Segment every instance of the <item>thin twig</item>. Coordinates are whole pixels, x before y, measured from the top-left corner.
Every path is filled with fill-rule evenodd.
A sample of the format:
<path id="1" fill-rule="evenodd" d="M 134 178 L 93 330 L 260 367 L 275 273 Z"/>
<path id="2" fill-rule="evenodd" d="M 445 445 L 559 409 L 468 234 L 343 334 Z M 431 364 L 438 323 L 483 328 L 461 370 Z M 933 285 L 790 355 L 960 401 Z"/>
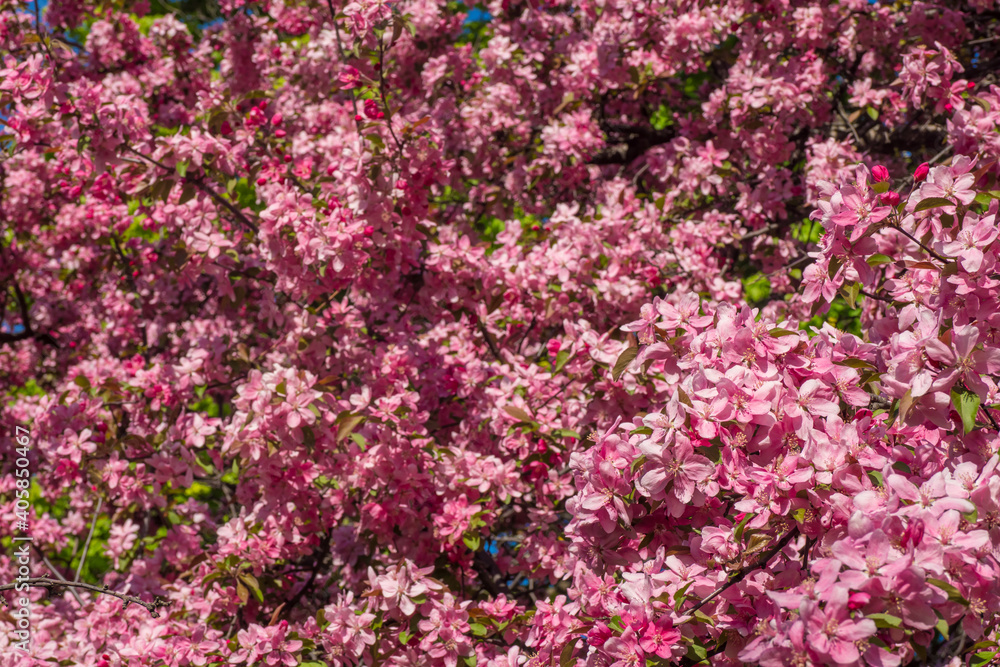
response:
<path id="1" fill-rule="evenodd" d="M 397 137 L 392 126 L 392 115 L 385 89 L 384 74 L 384 70 L 385 48 L 380 37 L 379 44 L 379 67 L 378 69 L 380 94 L 385 111 L 386 117 L 386 125 L 400 153 L 400 158 L 402 158 L 403 147 L 400 141 Z"/>
<path id="2" fill-rule="evenodd" d="M 44 577 L 37 577 L 20 580 L 18 582 L 0 585 L 0 591 L 14 590 L 17 586 L 25 584 L 29 586 L 53 589 L 63 587 L 71 589 L 78 588 L 101 594 L 111 595 L 123 601 L 126 609 L 130 604 L 135 604 L 143 607 L 148 610 L 153 618 L 158 618 L 157 608 L 161 606 L 167 606 L 168 603 L 158 600 L 151 602 L 146 602 L 136 597 L 114 591 L 108 588 L 81 582 L 72 582 L 55 580 Z"/>
<path id="3" fill-rule="evenodd" d="M 242 224 L 255 233 L 257 232 L 257 227 L 247 216 L 230 202 L 221 197 L 215 190 L 205 184 L 202 175 L 194 178 L 185 178 L 184 181 L 193 185 L 211 198 L 218 204 L 225 208 Z M 169 172 L 174 171 L 162 163 L 141 153 L 130 146 L 125 145 L 125 148 L 145 160 Z"/>
<path id="4" fill-rule="evenodd" d="M 339 24 L 336 18 L 336 14 L 331 0 L 327 0 L 327 4 L 331 15 L 331 19 L 335 29 L 335 36 L 341 65 L 346 65 L 347 60 L 342 43 L 339 28 Z M 352 88 L 351 93 L 351 101 L 354 112 L 356 128 L 360 135 L 360 122 L 357 118 L 359 114 L 354 90 Z"/>
<path id="5" fill-rule="evenodd" d="M 798 534 L 798 528 L 793 528 L 773 547 L 759 557 L 755 559 L 753 563 L 743 568 L 731 578 L 724 585 L 717 589 L 707 597 L 699 602 L 692 609 L 683 610 L 684 615 L 692 614 L 713 600 L 729 588 L 743 580 L 749 573 L 766 565 L 769 560 L 776 554 L 785 548 L 792 538 Z"/>
<path id="6" fill-rule="evenodd" d="M 491 352 L 497 361 L 503 362 L 503 360 L 498 349 L 497 350 L 496 344 L 486 329 L 481 320 L 477 319 L 477 325 L 487 344 Z"/>
<path id="7" fill-rule="evenodd" d="M 96 526 L 96 522 L 101 510 L 103 498 L 99 496 L 89 532 L 85 542 L 74 578 L 74 582 L 79 582 L 83 566 L 86 559 L 90 543 Z"/>
<path id="8" fill-rule="evenodd" d="M 861 148 L 862 141 L 856 129 L 844 111 L 842 106 L 838 100 L 836 108 L 838 114 L 848 126 L 857 143 L 858 148 Z"/>
<path id="9" fill-rule="evenodd" d="M 890 228 L 900 232 L 915 243 L 926 252 L 939 261 L 947 265 L 948 260 L 928 247 L 915 237 L 901 227 L 901 225 L 896 224 L 889 227 Z"/>
<path id="10" fill-rule="evenodd" d="M 867 292 L 863 290 L 859 290 L 859 293 L 869 298 L 870 298 L 892 304 L 894 302 L 890 299 Z"/>

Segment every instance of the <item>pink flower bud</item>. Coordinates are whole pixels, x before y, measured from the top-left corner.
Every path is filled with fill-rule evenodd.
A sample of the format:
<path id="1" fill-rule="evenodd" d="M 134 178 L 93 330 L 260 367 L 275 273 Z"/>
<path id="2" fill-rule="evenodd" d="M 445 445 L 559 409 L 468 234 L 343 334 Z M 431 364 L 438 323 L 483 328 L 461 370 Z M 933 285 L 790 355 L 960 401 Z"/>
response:
<path id="1" fill-rule="evenodd" d="M 265 177 L 261 177 L 256 180 L 257 185 L 262 186 L 266 184 L 267 183 L 267 179 Z"/>
<path id="2" fill-rule="evenodd" d="M 886 167 L 881 165 L 876 165 L 878 166 L 873 167 L 871 171 L 873 178 L 875 182 L 881 182 L 889 180 L 889 173 Z"/>
<path id="3" fill-rule="evenodd" d="M 277 129 L 274 133 L 276 138 L 283 138 L 285 137 L 287 133 L 282 129 Z"/>
<path id="4" fill-rule="evenodd" d="M 289 163 L 292 162 L 293 159 L 291 155 L 285 154 L 283 159 L 285 163 Z"/>
<path id="5" fill-rule="evenodd" d="M 555 339 L 550 339 L 546 345 L 549 355 L 554 356 L 559 352 L 561 348 L 561 344 L 559 340 Z"/>
<path id="6" fill-rule="evenodd" d="M 282 125 L 283 117 L 281 113 L 277 113 L 272 116 L 271 121 L 272 126 L 276 127 Z"/>
<path id="7" fill-rule="evenodd" d="M 224 136 L 230 136 L 233 132 L 232 127 L 228 121 L 223 121 L 220 127 L 220 133 Z"/>
<path id="8" fill-rule="evenodd" d="M 930 168 L 929 163 L 924 162 L 915 169 L 913 176 L 915 182 L 920 182 L 926 179 Z"/>
<path id="9" fill-rule="evenodd" d="M 357 113 L 354 117 L 354 119 L 356 122 L 360 122 L 362 120 L 362 116 L 358 114 Z"/>
<path id="10" fill-rule="evenodd" d="M 901 541 L 905 545 L 916 547 L 923 539 L 925 529 L 924 522 L 920 519 L 914 519 L 908 525 Z"/>
<path id="11" fill-rule="evenodd" d="M 894 207 L 898 205 L 900 201 L 900 196 L 897 192 L 893 191 L 888 191 L 880 195 L 881 201 L 883 204 Z"/>
<path id="12" fill-rule="evenodd" d="M 363 232 L 365 236 L 372 236 L 374 232 L 374 227 L 370 225 L 369 225 L 364 228 Z"/>
<path id="13" fill-rule="evenodd" d="M 868 593 L 860 592 L 855 592 L 850 595 L 848 602 L 848 608 L 851 610 L 857 610 L 865 606 L 870 600 L 870 596 Z"/>

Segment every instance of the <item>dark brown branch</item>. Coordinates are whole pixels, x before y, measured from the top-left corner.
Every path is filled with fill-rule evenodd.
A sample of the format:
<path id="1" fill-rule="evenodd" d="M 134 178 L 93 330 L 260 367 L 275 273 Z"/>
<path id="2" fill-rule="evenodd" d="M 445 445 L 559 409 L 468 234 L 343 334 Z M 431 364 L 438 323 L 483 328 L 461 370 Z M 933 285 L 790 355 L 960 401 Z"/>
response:
<path id="1" fill-rule="evenodd" d="M 482 321 L 477 318 L 477 325 L 487 344 L 491 352 L 497 361 L 503 362 L 503 361 L 495 342 L 483 324 Z"/>
<path id="2" fill-rule="evenodd" d="M 626 165 L 630 164 L 652 147 L 670 142 L 675 136 L 675 132 L 671 130 L 651 130 L 639 127 L 620 129 L 616 127 L 610 127 L 606 131 L 609 135 L 609 146 L 596 154 L 590 159 L 590 163 L 596 165 Z M 618 138 L 613 138 L 614 135 L 623 135 Z"/>
<path id="3" fill-rule="evenodd" d="M 288 619 L 292 610 L 296 607 L 305 595 L 311 588 L 329 552 L 332 538 L 332 533 L 326 533 L 320 540 L 309 577 L 303 586 L 297 593 L 283 608 L 280 613 L 280 617 L 284 619 Z"/>
<path id="4" fill-rule="evenodd" d="M 165 601 L 157 599 L 152 602 L 146 602 L 136 597 L 110 590 L 105 587 L 79 582 L 60 581 L 43 577 L 23 579 L 19 582 L 0 585 L 0 591 L 14 590 L 18 585 L 25 584 L 32 587 L 38 587 L 50 589 L 69 588 L 78 588 L 101 594 L 110 595 L 123 601 L 126 609 L 132 603 L 143 607 L 148 610 L 153 618 L 159 618 L 156 608 L 170 605 Z"/>
<path id="5" fill-rule="evenodd" d="M 27 339 L 35 339 L 39 341 L 58 348 L 58 345 L 53 337 L 47 333 L 39 333 L 35 331 L 31 324 L 29 316 L 29 310 L 26 298 L 17 281 L 13 279 L 13 285 L 15 294 L 18 304 L 19 313 L 22 320 L 23 331 L 19 333 L 4 333 L 0 332 L 0 345 L 19 341 Z"/>
<path id="6" fill-rule="evenodd" d="M 758 569 L 766 565 L 771 558 L 785 548 L 792 538 L 799 534 L 797 527 L 789 531 L 776 545 L 753 560 L 751 563 L 740 570 L 723 585 L 707 597 L 699 602 L 693 607 L 682 612 L 685 614 L 692 614 L 713 600 L 729 588 L 743 580 L 749 573 Z"/>

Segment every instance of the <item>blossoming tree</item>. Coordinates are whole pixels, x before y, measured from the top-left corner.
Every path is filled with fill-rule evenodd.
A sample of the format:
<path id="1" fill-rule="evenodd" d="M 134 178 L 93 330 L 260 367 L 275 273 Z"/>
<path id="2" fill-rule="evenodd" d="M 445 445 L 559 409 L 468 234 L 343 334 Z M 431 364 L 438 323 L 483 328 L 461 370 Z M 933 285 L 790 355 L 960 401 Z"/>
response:
<path id="1" fill-rule="evenodd" d="M 0 340 L 2 495 L 0 590 L 16 587 L 15 538 L 30 537 L 30 639 L 18 638 L 12 612 L 0 610 L 0 665 L 257 665 L 492 665 L 986 665 L 997 651 L 1000 598 L 1000 395 L 1000 184 L 999 8 L 986 0 L 968 2 L 495 0 L 480 5 L 422 0 L 225 0 L 215 3 L 113 0 L 0 1 Z M 13 474 L 17 457 L 30 459 L 30 483 Z"/>

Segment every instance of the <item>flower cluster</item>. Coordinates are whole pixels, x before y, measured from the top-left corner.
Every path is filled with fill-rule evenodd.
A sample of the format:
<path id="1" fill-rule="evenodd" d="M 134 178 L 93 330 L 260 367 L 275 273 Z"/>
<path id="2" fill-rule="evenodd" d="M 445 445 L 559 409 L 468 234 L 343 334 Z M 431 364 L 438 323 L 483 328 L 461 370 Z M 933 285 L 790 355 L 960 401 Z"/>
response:
<path id="1" fill-rule="evenodd" d="M 237 665 L 488 666 L 982 664 L 994 656 L 1000 600 L 1000 474 L 998 470 L 1000 94 L 992 76 L 1000 51 L 989 3 L 745 2 L 630 3 L 493 0 L 478 5 L 418 0 L 225 0 L 188 15 L 143 0 L 0 2 L 0 455 L 13 467 L 16 425 L 31 426 L 33 572 L 89 585 L 31 592 L 33 637 L 26 657 L 0 632 L 0 664 L 77 664 L 98 667 Z M 0 475 L 0 506 L 13 517 L 18 489 L 14 475 Z M 16 561 L 0 554 L 0 580 L 17 577 Z"/>

